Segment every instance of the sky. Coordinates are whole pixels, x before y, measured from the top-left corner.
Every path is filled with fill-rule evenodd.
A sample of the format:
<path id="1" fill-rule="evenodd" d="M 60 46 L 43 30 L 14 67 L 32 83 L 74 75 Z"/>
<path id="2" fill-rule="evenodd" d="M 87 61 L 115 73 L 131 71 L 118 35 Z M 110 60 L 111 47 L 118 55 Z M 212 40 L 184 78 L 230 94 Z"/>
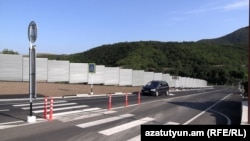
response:
<path id="1" fill-rule="evenodd" d="M 112 44 L 122 42 L 145 41 L 177 42 L 190 41 L 197 41 L 201 39 L 210 39 L 220 37 L 230 33 L 238 29 L 249 25 L 249 0 L 0 0 L 0 52 L 4 49 L 12 50 L 24 55 L 29 53 L 28 27 L 31 21 L 35 21 L 38 28 L 37 39 L 35 43 L 37 53 L 66 54 L 72 54 L 86 51 L 93 48 L 103 45 Z"/>

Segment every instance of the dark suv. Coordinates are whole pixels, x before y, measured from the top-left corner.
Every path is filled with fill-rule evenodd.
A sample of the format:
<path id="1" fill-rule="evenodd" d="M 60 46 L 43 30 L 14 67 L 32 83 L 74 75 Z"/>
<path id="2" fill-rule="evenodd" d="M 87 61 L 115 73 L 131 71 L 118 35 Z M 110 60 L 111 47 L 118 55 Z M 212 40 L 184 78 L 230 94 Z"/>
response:
<path id="1" fill-rule="evenodd" d="M 169 95 L 169 86 L 167 82 L 162 80 L 153 80 L 149 82 L 144 86 L 142 87 L 141 94 L 144 95 L 151 95 L 155 96 L 164 95 Z"/>

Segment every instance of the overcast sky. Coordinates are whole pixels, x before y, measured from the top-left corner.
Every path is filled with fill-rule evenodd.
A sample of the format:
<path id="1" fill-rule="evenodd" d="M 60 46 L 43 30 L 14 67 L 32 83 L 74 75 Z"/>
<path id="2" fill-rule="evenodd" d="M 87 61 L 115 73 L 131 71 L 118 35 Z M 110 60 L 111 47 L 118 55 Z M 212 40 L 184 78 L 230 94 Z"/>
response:
<path id="1" fill-rule="evenodd" d="M 45 53 L 66 54 L 79 53 L 104 44 L 112 44 L 120 42 L 141 41 L 147 41 L 149 40 L 166 42 L 171 41 L 183 42 L 184 41 L 196 41 L 202 39 L 216 38 L 232 32 L 238 29 L 249 25 L 249 0 L 0 0 L 0 50 L 1 52 L 4 48 L 19 52 L 21 54 L 28 54 L 29 43 L 27 30 L 30 22 L 35 21 L 38 27 L 38 36 L 35 44 L 37 47 L 37 53 Z"/>

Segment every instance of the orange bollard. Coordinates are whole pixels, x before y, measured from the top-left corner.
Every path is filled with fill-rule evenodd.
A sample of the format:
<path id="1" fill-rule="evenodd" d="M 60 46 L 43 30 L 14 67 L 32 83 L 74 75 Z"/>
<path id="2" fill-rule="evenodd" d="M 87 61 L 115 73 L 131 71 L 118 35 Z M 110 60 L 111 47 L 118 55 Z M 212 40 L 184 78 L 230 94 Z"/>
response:
<path id="1" fill-rule="evenodd" d="M 138 105 L 140 105 L 140 90 L 138 93 Z"/>
<path id="2" fill-rule="evenodd" d="M 45 97 L 44 100 L 44 119 L 47 119 L 47 97 Z"/>
<path id="3" fill-rule="evenodd" d="M 49 120 L 51 121 L 53 118 L 53 97 L 51 97 L 50 102 L 50 116 Z"/>
<path id="4" fill-rule="evenodd" d="M 109 95 L 108 108 L 108 110 L 111 110 L 112 106 L 112 102 L 111 95 L 110 93 Z"/>
<path id="5" fill-rule="evenodd" d="M 128 105 L 128 94 L 126 92 L 125 97 L 125 107 L 129 106 Z"/>

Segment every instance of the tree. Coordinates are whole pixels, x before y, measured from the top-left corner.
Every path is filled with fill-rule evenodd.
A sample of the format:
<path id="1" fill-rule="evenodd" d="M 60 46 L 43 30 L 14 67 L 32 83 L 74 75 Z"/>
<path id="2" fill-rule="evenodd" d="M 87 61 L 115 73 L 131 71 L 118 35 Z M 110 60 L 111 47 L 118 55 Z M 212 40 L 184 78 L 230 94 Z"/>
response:
<path id="1" fill-rule="evenodd" d="M 0 53 L 3 54 L 19 54 L 19 53 L 12 50 L 7 49 L 3 49 L 2 53 L 1 51 Z"/>

